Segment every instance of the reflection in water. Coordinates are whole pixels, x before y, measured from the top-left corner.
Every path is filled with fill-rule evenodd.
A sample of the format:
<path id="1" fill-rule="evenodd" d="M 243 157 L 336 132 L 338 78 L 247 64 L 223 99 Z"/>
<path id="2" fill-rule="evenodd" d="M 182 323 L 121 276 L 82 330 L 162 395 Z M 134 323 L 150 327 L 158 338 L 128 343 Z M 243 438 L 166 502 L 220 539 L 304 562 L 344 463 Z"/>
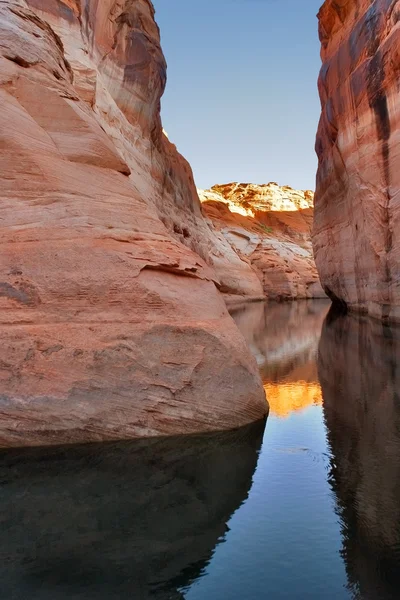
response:
<path id="1" fill-rule="evenodd" d="M 272 415 L 284 417 L 311 405 L 321 404 L 322 400 L 316 365 L 316 357 L 322 324 L 330 306 L 328 301 L 302 301 L 281 304 L 275 303 L 256 303 L 233 310 L 232 315 L 243 334 L 259 364 Z"/>
<path id="2" fill-rule="evenodd" d="M 400 593 L 400 328 L 388 328 L 373 320 L 329 314 L 319 332 L 329 304 L 322 301 L 285 304 L 253 304 L 233 314 L 258 360 L 272 408 L 260 454 L 264 423 L 229 433 L 78 447 L 0 452 L 0 588 L 4 599 L 22 600 L 257 600 L 262 597 L 277 600 L 394 600 Z M 315 361 L 319 342 L 318 369 Z"/>
<path id="3" fill-rule="evenodd" d="M 335 493 L 342 524 L 343 548 L 342 552 L 346 566 L 350 590 L 355 598 L 378 600 L 399 598 L 400 592 L 400 343 L 400 328 L 383 326 L 380 322 L 349 316 L 330 316 L 324 324 L 319 350 L 319 375 L 324 397 L 324 410 L 330 447 L 332 452 L 330 482 Z"/>
<path id="4" fill-rule="evenodd" d="M 273 384 L 266 383 L 264 386 L 270 406 L 271 413 L 281 418 L 285 418 L 291 415 L 293 412 L 301 410 L 309 406 L 322 404 L 322 397 L 320 385 L 317 383 L 302 381 L 297 382 Z"/>
<path id="5" fill-rule="evenodd" d="M 53 600 L 68 598 L 90 600 L 131 598 L 136 599 L 174 600 L 183 597 L 179 590 L 196 579 L 208 563 L 217 544 L 223 541 L 231 515 L 247 498 L 256 466 L 265 423 L 259 423 L 234 432 L 201 436 L 86 446 L 1 452 L 0 457 L 0 519 L 1 589 L 3 598 Z"/>

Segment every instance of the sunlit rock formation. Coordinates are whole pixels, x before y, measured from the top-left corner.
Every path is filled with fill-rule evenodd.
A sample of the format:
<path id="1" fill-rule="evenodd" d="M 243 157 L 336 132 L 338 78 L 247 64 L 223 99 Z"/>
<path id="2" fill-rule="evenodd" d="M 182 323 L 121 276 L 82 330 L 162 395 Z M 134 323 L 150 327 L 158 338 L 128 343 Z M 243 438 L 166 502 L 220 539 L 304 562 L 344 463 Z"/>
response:
<path id="1" fill-rule="evenodd" d="M 232 212 L 238 212 L 247 216 L 255 217 L 258 212 L 267 212 L 272 211 L 276 212 L 297 211 L 313 208 L 314 194 L 311 190 L 298 190 L 294 189 L 289 186 L 280 186 L 274 182 L 269 182 L 271 183 L 258 185 L 249 183 L 232 183 L 213 186 L 207 193 L 211 196 L 216 193 L 215 199 L 220 201 L 219 196 L 222 196 Z"/>
<path id="2" fill-rule="evenodd" d="M 315 203 L 314 243 L 316 262 L 324 288 L 334 301 L 347 304 L 350 309 L 367 312 L 377 318 L 400 320 L 400 288 L 398 284 L 400 268 L 400 117 L 399 87 L 400 75 L 400 0 L 326 0 L 319 13 L 319 28 L 322 47 L 321 54 L 323 63 L 319 79 L 322 113 L 316 144 L 319 163 Z"/>
<path id="3" fill-rule="evenodd" d="M 257 274 L 266 297 L 272 299 L 320 298 L 325 296 L 320 284 L 313 256 L 311 233 L 313 217 L 313 192 L 296 190 L 286 186 L 281 187 L 274 183 L 262 185 L 235 183 L 214 186 L 209 190 L 199 190 L 199 194 L 205 214 L 209 217 L 215 228 L 226 240 L 240 257 L 251 265 Z"/>
<path id="4" fill-rule="evenodd" d="M 398 598 L 400 582 L 400 404 L 399 400 L 400 380 L 400 330 L 396 327 L 388 327 L 375 320 L 353 316 L 338 316 L 330 313 L 323 327 L 319 349 L 318 369 L 323 395 L 323 402 L 328 439 L 332 455 L 329 480 L 335 493 L 342 525 L 343 547 L 342 552 L 353 597 L 375 600 Z"/>
<path id="5" fill-rule="evenodd" d="M 162 132 L 159 101 L 165 86 L 166 69 L 151 1 L 7 0 L 0 3 L 0 88 L 1 104 L 0 237 L 1 245 L 0 272 L 1 341 L 0 360 L 0 445 L 47 444 L 157 435 L 235 427 L 265 416 L 266 405 L 257 367 L 230 318 L 217 288 L 248 297 L 262 295 L 262 288 L 254 272 L 204 220 L 190 168 Z"/>
<path id="6" fill-rule="evenodd" d="M 297 411 L 322 402 L 322 396 L 317 374 L 316 357 L 322 324 L 329 307 L 329 301 L 316 302 L 286 303 L 282 305 L 259 303 L 235 307 L 231 311 L 232 316 L 243 334 L 259 365 L 272 415 L 284 418 Z"/>
<path id="7" fill-rule="evenodd" d="M 119 600 L 127 598 L 142 600 L 183 600 L 181 590 L 199 578 L 210 560 L 217 544 L 223 542 L 231 516 L 248 497 L 256 467 L 264 430 L 264 423 L 257 423 L 232 432 L 173 438 L 87 445 L 64 448 L 11 450 L 0 453 L 0 485 L 3 534 L 0 539 L 1 567 L 1 588 L 5 597 L 20 600 L 30 597 L 43 598 L 73 598 L 77 600 Z"/>

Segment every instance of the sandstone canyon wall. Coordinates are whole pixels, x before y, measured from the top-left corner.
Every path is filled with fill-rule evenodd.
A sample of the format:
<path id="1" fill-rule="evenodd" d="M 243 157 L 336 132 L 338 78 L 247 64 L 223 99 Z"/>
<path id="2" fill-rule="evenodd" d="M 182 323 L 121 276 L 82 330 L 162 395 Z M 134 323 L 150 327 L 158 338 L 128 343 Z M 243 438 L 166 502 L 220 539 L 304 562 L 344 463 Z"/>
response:
<path id="1" fill-rule="evenodd" d="M 316 262 L 323 286 L 332 299 L 346 304 L 349 308 L 366 312 L 378 318 L 400 320 L 400 222 L 400 0 L 326 0 L 319 13 L 319 29 L 322 48 L 321 54 L 323 63 L 319 80 L 322 114 L 317 137 L 316 148 L 319 160 L 315 207 L 314 243 Z"/>
<path id="2" fill-rule="evenodd" d="M 265 297 L 272 300 L 287 300 L 326 297 L 320 285 L 313 255 L 311 236 L 313 216 L 313 192 L 297 190 L 271 182 L 263 185 L 236 183 L 213 186 L 209 191 L 198 190 L 205 214 L 209 217 L 215 229 L 230 245 L 242 260 L 249 263 L 260 281 Z"/>
<path id="3" fill-rule="evenodd" d="M 248 264 L 240 259 L 223 237 L 212 231 L 203 217 L 190 168 L 162 132 L 159 101 L 165 87 L 166 67 L 150 0 L 7 0 L 0 3 L 0 88 L 1 102 L 0 239 L 2 246 L 0 262 L 1 345 L 0 354 L 0 445 L 31 445 L 98 440 L 230 428 L 264 417 L 267 407 L 257 368 L 230 316 L 217 289 L 249 297 L 263 295 L 260 282 Z"/>

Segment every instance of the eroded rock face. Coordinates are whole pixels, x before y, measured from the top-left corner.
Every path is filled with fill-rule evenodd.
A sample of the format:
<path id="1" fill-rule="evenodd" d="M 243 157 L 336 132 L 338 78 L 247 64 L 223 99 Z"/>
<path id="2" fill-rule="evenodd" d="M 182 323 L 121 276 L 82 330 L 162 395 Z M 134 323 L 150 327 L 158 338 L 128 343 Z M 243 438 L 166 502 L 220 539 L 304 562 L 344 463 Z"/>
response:
<path id="1" fill-rule="evenodd" d="M 319 88 L 322 104 L 322 114 L 317 137 L 316 148 L 319 159 L 315 207 L 314 245 L 316 261 L 323 287 L 334 300 L 344 302 L 352 309 L 366 311 L 375 317 L 400 320 L 400 290 L 398 283 L 400 252 L 399 234 L 400 202 L 400 4 L 399 0 L 327 0 L 319 12 L 319 27 L 322 46 L 322 67 L 319 80 Z"/>
<path id="2" fill-rule="evenodd" d="M 276 182 L 271 182 L 267 184 L 233 183 L 213 186 L 208 192 L 222 195 L 227 203 L 234 211 L 238 212 L 243 209 L 242 214 L 249 216 L 254 216 L 258 212 L 263 212 L 276 211 L 280 212 L 291 211 L 296 211 L 313 208 L 314 194 L 311 190 L 296 190 L 289 186 L 279 186 Z"/>
<path id="3" fill-rule="evenodd" d="M 274 183 L 262 185 L 235 183 L 223 185 L 217 185 L 206 191 L 199 190 L 199 194 L 205 213 L 211 220 L 215 228 L 231 246 L 240 258 L 250 263 L 262 285 L 264 296 L 270 299 L 293 299 L 326 297 L 320 285 L 313 256 L 311 233 L 313 217 L 313 192 L 296 190 L 286 186 L 280 187 Z"/>
<path id="4" fill-rule="evenodd" d="M 228 288 L 241 295 L 259 295 L 262 289 L 256 276 L 223 239 L 216 236 L 203 218 L 190 167 L 162 132 L 159 107 L 167 73 L 151 2 L 147 0 L 91 0 L 83 5 L 77 0 L 8 0 L 0 4 L 0 94 L 1 98 L 0 239 L 2 246 L 0 262 L 1 349 L 0 354 L 0 445 L 30 445 L 97 440 L 232 428 L 262 417 L 267 409 L 257 367 L 226 310 L 216 286 Z M 240 285 L 241 269 L 250 275 Z"/>

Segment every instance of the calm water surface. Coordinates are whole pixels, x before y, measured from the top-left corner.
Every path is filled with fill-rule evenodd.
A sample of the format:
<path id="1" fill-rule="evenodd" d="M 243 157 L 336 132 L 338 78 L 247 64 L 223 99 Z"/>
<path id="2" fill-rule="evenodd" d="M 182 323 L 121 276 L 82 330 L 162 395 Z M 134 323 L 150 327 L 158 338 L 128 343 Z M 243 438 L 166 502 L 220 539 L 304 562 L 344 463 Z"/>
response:
<path id="1" fill-rule="evenodd" d="M 0 458 L 0 590 L 4 599 L 56 600 L 60 599 L 95 600 L 256 600 L 351 599 L 382 600 L 400 598 L 400 331 L 369 320 L 329 314 L 326 302 L 302 302 L 278 305 L 253 304 L 232 313 L 257 359 L 271 406 L 269 420 L 238 431 L 211 435 L 76 447 L 2 452 Z"/>

